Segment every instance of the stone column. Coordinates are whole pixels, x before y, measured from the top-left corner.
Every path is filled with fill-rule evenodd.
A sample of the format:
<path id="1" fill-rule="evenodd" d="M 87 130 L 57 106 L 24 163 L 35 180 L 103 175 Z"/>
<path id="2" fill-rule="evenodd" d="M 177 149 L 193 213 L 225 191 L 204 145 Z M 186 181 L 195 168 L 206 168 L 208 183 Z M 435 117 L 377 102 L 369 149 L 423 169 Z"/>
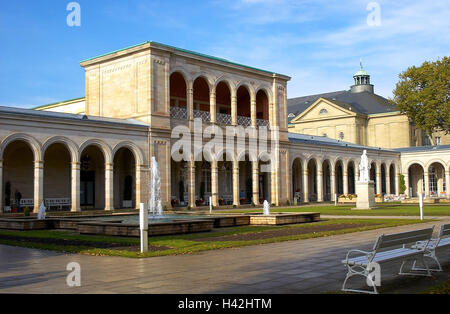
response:
<path id="1" fill-rule="evenodd" d="M 396 172 L 395 179 L 395 189 L 394 194 L 396 195 L 400 195 L 400 174 L 397 174 Z"/>
<path id="2" fill-rule="evenodd" d="M 187 88 L 187 117 L 189 121 L 193 121 L 194 117 L 194 113 L 193 112 L 194 108 L 193 93 L 193 89 L 194 88 L 191 87 Z M 193 128 L 193 126 L 190 127 Z"/>
<path id="3" fill-rule="evenodd" d="M 211 186 L 212 202 L 212 206 L 218 206 L 218 180 L 218 162 L 215 160 L 214 159 L 211 163 Z"/>
<path id="4" fill-rule="evenodd" d="M 319 163 L 318 167 L 317 168 L 317 201 L 319 202 L 323 202 L 324 198 L 323 197 L 323 170 L 322 163 Z"/>
<path id="5" fill-rule="evenodd" d="M 4 208 L 3 201 L 4 203 L 3 188 L 3 162 L 4 161 L 0 160 L 0 213 L 2 213 Z"/>
<path id="6" fill-rule="evenodd" d="M 425 190 L 424 192 L 426 197 L 429 197 L 430 195 L 430 188 L 429 175 L 428 171 L 424 173 L 425 183 Z"/>
<path id="7" fill-rule="evenodd" d="M 330 186 L 331 200 L 335 201 L 336 187 L 336 183 L 335 168 L 333 168 L 331 169 L 330 178 Z"/>
<path id="8" fill-rule="evenodd" d="M 195 166 L 195 162 L 192 158 L 189 164 L 189 205 L 191 208 L 195 208 L 196 207 L 195 190 L 196 183 L 195 178 L 196 167 Z"/>
<path id="9" fill-rule="evenodd" d="M 113 168 L 114 168 L 112 163 L 106 163 L 105 166 L 105 211 L 112 211 L 114 208 L 114 190 L 113 186 L 114 186 L 113 182 L 114 174 Z"/>
<path id="10" fill-rule="evenodd" d="M 348 176 L 348 166 L 344 161 L 343 163 L 343 193 L 346 195 L 350 194 L 349 193 Z"/>
<path id="11" fill-rule="evenodd" d="M 386 194 L 390 195 L 391 194 L 390 177 L 390 166 L 388 167 L 386 167 L 386 173 L 385 171 L 386 179 L 385 177 L 386 185 Z"/>
<path id="12" fill-rule="evenodd" d="M 214 89 L 213 88 L 210 92 L 210 122 L 213 124 L 217 123 L 216 122 L 216 111 L 217 113 L 216 106 L 216 90 Z"/>
<path id="13" fill-rule="evenodd" d="M 81 163 L 79 162 L 72 162 L 71 179 L 72 184 L 71 187 L 71 203 L 72 201 L 71 207 L 71 211 L 74 212 L 79 212 L 81 211 L 80 200 L 80 175 Z"/>
<path id="14" fill-rule="evenodd" d="M 446 169 L 445 172 L 446 188 L 446 195 L 447 199 L 450 199 L 450 170 Z M 1 179 L 0 181 L 0 188 L 1 186 Z M 0 194 L 1 196 L 1 191 Z M 1 172 L 1 168 L 0 170 Z M 1 178 L 1 174 L 0 176 Z"/>
<path id="15" fill-rule="evenodd" d="M 253 202 L 255 205 L 259 205 L 259 162 L 257 161 L 253 161 L 252 164 L 252 182 L 253 198 Z"/>
<path id="16" fill-rule="evenodd" d="M 382 189 L 381 172 L 381 165 L 377 164 L 376 165 L 376 184 L 377 182 L 376 194 L 382 194 Z"/>
<path id="17" fill-rule="evenodd" d="M 257 125 L 257 115 L 256 110 L 257 112 L 256 103 L 256 97 L 252 92 L 251 99 L 251 125 L 254 127 L 258 126 Z"/>
<path id="18" fill-rule="evenodd" d="M 236 90 L 233 88 L 231 91 L 231 111 L 232 121 L 232 125 L 235 126 L 237 125 L 237 99 Z"/>
<path id="19" fill-rule="evenodd" d="M 142 170 L 145 168 L 141 165 L 137 165 L 136 168 L 135 196 L 135 205 L 136 209 L 139 209 L 140 208 L 140 204 L 141 202 L 144 203 L 144 200 L 142 199 L 141 190 L 142 174 Z"/>
<path id="20" fill-rule="evenodd" d="M 304 201 L 305 203 L 309 203 L 309 174 L 308 170 L 304 170 L 303 173 L 303 183 Z"/>
<path id="21" fill-rule="evenodd" d="M 235 206 L 239 206 L 240 204 L 240 193 L 239 188 L 240 190 L 239 183 L 239 163 L 237 160 L 233 160 L 233 205 Z"/>
<path id="22" fill-rule="evenodd" d="M 404 176 L 405 183 L 406 189 L 405 194 L 407 198 L 410 198 L 411 197 L 410 192 L 409 176 L 408 172 L 407 174 L 403 174 Z"/>
<path id="23" fill-rule="evenodd" d="M 39 212 L 39 208 L 42 203 L 44 200 L 43 190 L 44 182 L 44 161 L 35 161 L 34 164 L 34 213 L 38 213 Z"/>

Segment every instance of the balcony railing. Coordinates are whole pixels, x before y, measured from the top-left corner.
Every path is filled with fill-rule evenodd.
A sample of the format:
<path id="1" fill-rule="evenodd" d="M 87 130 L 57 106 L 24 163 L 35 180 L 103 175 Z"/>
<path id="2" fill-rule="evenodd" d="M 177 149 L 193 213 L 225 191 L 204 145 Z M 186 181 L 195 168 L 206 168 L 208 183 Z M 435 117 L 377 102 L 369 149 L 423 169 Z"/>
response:
<path id="1" fill-rule="evenodd" d="M 217 113 L 216 118 L 217 123 L 221 124 L 230 125 L 232 124 L 232 116 L 228 114 Z"/>
<path id="2" fill-rule="evenodd" d="M 188 118 L 188 112 L 186 107 L 170 107 L 170 114 L 172 119 L 187 120 Z M 217 113 L 216 118 L 217 123 L 225 125 L 232 125 L 232 116 L 228 114 Z M 193 112 L 194 118 L 200 118 L 204 122 L 211 122 L 211 115 L 209 111 L 194 110 Z M 247 127 L 252 125 L 252 119 L 249 117 L 241 116 L 237 116 L 237 124 L 242 126 Z M 264 126 L 269 127 L 269 120 L 257 119 L 256 122 L 257 126 Z"/>
<path id="3" fill-rule="evenodd" d="M 187 110 L 185 107 L 171 107 L 170 111 L 171 115 L 171 118 L 185 120 L 187 120 L 188 117 Z"/>
<path id="4" fill-rule="evenodd" d="M 211 121 L 211 117 L 210 112 L 198 110 L 193 110 L 194 118 L 198 118 L 202 119 L 203 122 L 209 122 Z"/>
<path id="5" fill-rule="evenodd" d="M 237 124 L 242 126 L 247 127 L 252 125 L 252 121 L 250 117 L 238 116 L 237 119 Z"/>
<path id="6" fill-rule="evenodd" d="M 257 119 L 257 126 L 268 127 L 269 125 L 269 120 Z"/>

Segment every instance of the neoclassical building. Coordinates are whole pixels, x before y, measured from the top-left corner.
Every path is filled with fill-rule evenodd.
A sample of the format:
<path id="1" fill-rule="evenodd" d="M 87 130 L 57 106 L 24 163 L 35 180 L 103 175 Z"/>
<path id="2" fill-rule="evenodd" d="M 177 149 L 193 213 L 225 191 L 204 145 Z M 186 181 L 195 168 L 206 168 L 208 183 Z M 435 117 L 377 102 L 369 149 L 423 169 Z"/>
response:
<path id="1" fill-rule="evenodd" d="M 36 212 L 43 201 L 49 206 L 61 204 L 68 210 L 139 208 L 139 203 L 148 201 L 149 162 L 153 156 L 159 163 L 161 175 L 161 195 L 164 207 L 180 206 L 192 208 L 209 205 L 210 199 L 213 206 L 259 204 L 266 200 L 277 206 L 292 203 L 294 198 L 301 202 L 321 202 L 334 200 L 334 195 L 354 193 L 359 161 L 362 151 L 366 149 L 372 165 L 371 175 L 376 184 L 377 194 L 400 194 L 400 176 L 403 175 L 410 189 L 406 192 L 412 198 L 420 191 L 425 191 L 429 196 L 448 197 L 450 158 L 450 146 L 441 146 L 430 152 L 431 148 L 419 150 L 405 150 L 373 147 L 363 143 L 353 143 L 321 136 L 292 133 L 289 128 L 287 90 L 288 76 L 231 62 L 226 60 L 154 42 L 147 42 L 80 62 L 85 71 L 86 95 L 82 98 L 41 107 L 34 110 L 0 107 L 0 208 L 4 210 L 15 206 L 16 191 L 22 195 L 21 206 L 31 206 Z M 249 147 L 253 145 L 248 130 L 267 130 L 267 138 L 257 138 L 259 144 L 269 146 L 270 154 L 257 154 L 256 158 L 248 151 L 220 151 L 210 160 L 194 154 L 187 160 L 177 161 L 172 158 L 172 148 L 179 138 L 173 136 L 173 129 L 183 127 L 190 132 L 197 146 L 205 146 L 210 139 L 195 135 L 194 128 L 199 121 L 204 129 L 222 130 L 224 135 L 232 128 L 231 139 L 233 147 L 243 135 Z M 276 165 L 268 172 L 263 170 L 266 165 Z M 271 144 L 276 140 L 276 150 Z"/>
<path id="2" fill-rule="evenodd" d="M 408 117 L 399 111 L 385 98 L 375 93 L 375 87 L 371 83 L 371 76 L 363 69 L 361 63 L 361 69 L 353 75 L 354 83 L 350 89 L 289 99 L 288 106 L 289 131 L 295 133 L 323 136 L 360 145 L 392 149 L 410 147 L 430 145 L 428 137 L 410 121 Z M 443 132 L 434 132 L 433 139 L 437 145 L 450 145 L 450 135 Z"/>

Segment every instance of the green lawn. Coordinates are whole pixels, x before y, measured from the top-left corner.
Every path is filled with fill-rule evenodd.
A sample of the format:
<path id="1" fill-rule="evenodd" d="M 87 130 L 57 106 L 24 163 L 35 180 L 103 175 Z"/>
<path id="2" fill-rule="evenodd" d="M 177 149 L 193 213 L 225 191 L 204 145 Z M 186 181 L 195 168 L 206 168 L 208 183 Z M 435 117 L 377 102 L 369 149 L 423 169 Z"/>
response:
<path id="1" fill-rule="evenodd" d="M 249 226 L 217 229 L 213 232 L 172 236 L 149 237 L 149 246 L 166 248 L 162 250 L 158 250 L 143 254 L 136 251 L 140 239 L 134 238 L 78 235 L 67 231 L 30 231 L 26 232 L 16 231 L 0 231 L 0 244 L 50 250 L 62 252 L 98 255 L 118 256 L 135 258 L 197 253 L 203 251 L 262 244 L 329 236 L 340 234 L 419 223 L 419 220 L 393 219 L 333 219 L 315 223 L 286 226 Z M 134 250 L 123 248 L 117 249 L 105 248 L 104 243 L 122 246 L 134 245 Z M 301 228 L 313 228 L 311 227 L 323 229 L 325 231 L 301 231 Z M 223 237 L 232 238 L 238 236 L 240 240 L 235 241 L 218 239 L 217 237 Z M 280 236 L 276 235 L 281 231 L 290 234 Z M 75 245 L 76 241 L 83 242 Z"/>
<path id="2" fill-rule="evenodd" d="M 356 206 L 338 206 L 336 207 L 331 205 L 319 206 L 307 206 L 295 208 L 292 207 L 288 208 L 275 208 L 270 211 L 275 213 L 280 212 L 319 212 L 323 215 L 344 215 L 351 216 L 351 215 L 360 216 L 420 216 L 419 205 L 409 205 L 391 204 L 389 205 L 379 205 L 375 210 L 352 210 Z M 450 216 L 450 205 L 424 205 L 424 216 Z M 239 213 L 260 212 L 260 210 L 256 211 L 253 208 L 248 210 L 228 210 L 227 213 Z"/>

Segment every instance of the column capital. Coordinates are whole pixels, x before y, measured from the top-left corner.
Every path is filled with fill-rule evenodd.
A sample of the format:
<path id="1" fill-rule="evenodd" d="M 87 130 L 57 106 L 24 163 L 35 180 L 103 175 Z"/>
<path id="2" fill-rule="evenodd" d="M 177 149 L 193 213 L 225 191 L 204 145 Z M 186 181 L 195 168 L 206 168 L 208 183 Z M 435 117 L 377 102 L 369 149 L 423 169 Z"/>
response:
<path id="1" fill-rule="evenodd" d="M 41 160 L 36 161 L 36 159 L 34 162 L 35 168 L 43 168 L 44 166 L 44 161 L 39 161 Z"/>

